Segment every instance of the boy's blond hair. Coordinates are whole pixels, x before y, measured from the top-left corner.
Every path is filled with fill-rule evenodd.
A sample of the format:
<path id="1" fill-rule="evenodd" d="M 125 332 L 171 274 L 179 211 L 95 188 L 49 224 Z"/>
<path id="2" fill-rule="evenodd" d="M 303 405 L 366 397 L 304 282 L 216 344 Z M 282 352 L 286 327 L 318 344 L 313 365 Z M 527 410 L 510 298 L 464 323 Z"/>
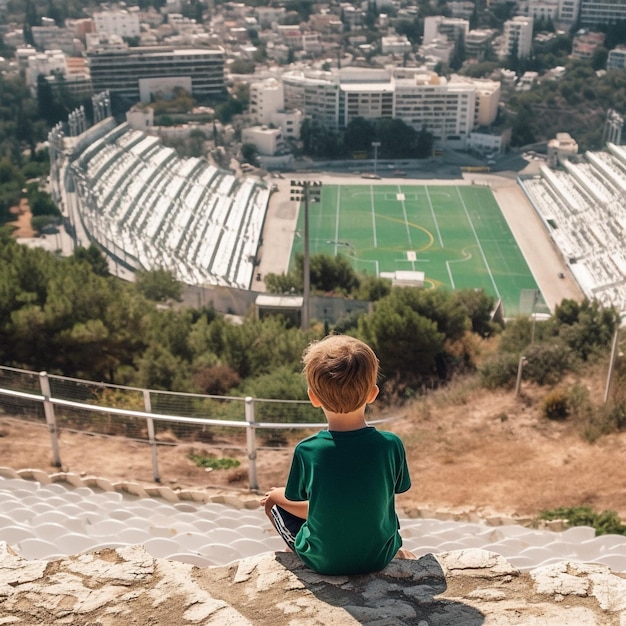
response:
<path id="1" fill-rule="evenodd" d="M 377 382 L 379 363 L 375 353 L 368 345 L 357 339 L 343 335 L 333 335 L 311 344 L 305 350 L 303 356 L 304 370 L 309 388 L 319 400 L 323 408 L 335 413 L 347 413 L 355 411 L 366 404 L 371 393 Z"/>

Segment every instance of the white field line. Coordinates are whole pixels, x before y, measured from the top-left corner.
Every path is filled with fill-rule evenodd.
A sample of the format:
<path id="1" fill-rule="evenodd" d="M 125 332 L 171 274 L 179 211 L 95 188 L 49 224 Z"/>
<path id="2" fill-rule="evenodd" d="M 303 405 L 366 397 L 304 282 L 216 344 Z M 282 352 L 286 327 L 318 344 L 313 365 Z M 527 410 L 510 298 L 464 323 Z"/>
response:
<path id="1" fill-rule="evenodd" d="M 373 239 L 374 247 L 377 248 L 377 236 L 376 227 L 375 214 L 374 193 L 374 189 L 372 185 L 370 185 L 371 210 L 372 222 L 372 227 Z"/>
<path id="2" fill-rule="evenodd" d="M 402 211 L 403 213 L 409 246 L 409 248 L 413 246 L 409 224 L 408 216 L 406 210 L 405 201 L 401 199 Z M 402 194 L 400 185 L 398 185 L 398 194 Z"/>
<path id="3" fill-rule="evenodd" d="M 498 289 L 489 265 L 487 261 L 485 256 L 484 251 L 479 240 L 471 218 L 458 186 L 456 186 L 457 193 L 460 199 L 465 213 L 473 233 L 480 252 L 483 259 L 484 264 L 487 269 L 490 278 L 494 289 L 498 298 L 501 298 L 501 295 Z"/>
<path id="4" fill-rule="evenodd" d="M 446 261 L 446 267 L 449 277 L 452 289 L 456 289 L 455 284 L 451 270 L 450 263 L 449 261 Z"/>
<path id="5" fill-rule="evenodd" d="M 335 234 L 334 239 L 335 243 L 334 248 L 334 255 L 337 256 L 338 252 L 339 228 L 340 204 L 341 189 L 342 187 L 340 184 L 337 188 L 337 195 L 335 223 Z"/>
<path id="6" fill-rule="evenodd" d="M 444 246 L 441 233 L 439 228 L 437 219 L 434 210 L 428 188 L 428 186 L 424 186 L 426 193 L 431 212 L 437 233 L 439 241 L 441 247 L 444 248 Z"/>

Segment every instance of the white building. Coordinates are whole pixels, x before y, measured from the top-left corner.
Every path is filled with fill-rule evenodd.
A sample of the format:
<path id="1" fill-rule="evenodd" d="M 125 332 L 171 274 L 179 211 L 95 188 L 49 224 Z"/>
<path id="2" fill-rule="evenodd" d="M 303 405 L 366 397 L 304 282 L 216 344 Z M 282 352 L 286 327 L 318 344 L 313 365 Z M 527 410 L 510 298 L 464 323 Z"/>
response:
<path id="1" fill-rule="evenodd" d="M 473 1 L 467 0 L 455 0 L 447 2 L 447 8 L 451 11 L 452 17 L 457 18 L 461 18 L 469 20 L 472 16 L 475 10 L 475 5 Z"/>
<path id="2" fill-rule="evenodd" d="M 469 31 L 469 20 L 458 18 L 449 18 L 441 16 L 429 16 L 424 19 L 424 28 L 423 45 L 431 43 L 434 39 L 440 39 L 445 35 L 450 42 L 458 41 L 461 38 L 465 38 Z"/>
<path id="3" fill-rule="evenodd" d="M 561 22 L 566 23 L 574 23 L 578 18 L 579 13 L 580 9 L 580 0 L 560 0 L 558 20 Z"/>
<path id="4" fill-rule="evenodd" d="M 249 113 L 255 123 L 263 125 L 273 125 L 281 130 L 285 138 L 299 139 L 301 126 L 303 118 L 302 112 L 298 110 L 285 110 L 283 84 L 274 78 L 262 81 L 257 81 L 250 84 Z"/>
<path id="5" fill-rule="evenodd" d="M 614 49 L 609 51 L 606 67 L 607 70 L 614 69 L 626 69 L 626 47 L 622 46 L 619 46 Z"/>
<path id="6" fill-rule="evenodd" d="M 64 54 L 61 50 L 47 50 L 47 51 L 34 54 L 29 54 L 27 58 L 27 66 L 25 75 L 26 83 L 31 89 L 35 94 L 39 75 L 47 76 L 55 74 L 65 77 L 67 73 L 66 58 Z"/>
<path id="7" fill-rule="evenodd" d="M 117 35 L 121 37 L 136 37 L 140 35 L 140 23 L 138 13 L 119 10 L 117 11 L 109 11 L 97 12 L 92 15 L 95 23 L 97 32 L 109 35 Z"/>
<path id="8" fill-rule="evenodd" d="M 265 126 L 255 126 L 246 128 L 241 131 L 242 142 L 245 144 L 253 144 L 256 148 L 259 154 L 263 156 L 273 156 L 280 150 L 284 148 L 284 141 L 282 135 L 281 130 L 277 128 L 272 128 Z"/>
<path id="9" fill-rule="evenodd" d="M 530 54 L 532 44 L 533 26 L 533 17 L 517 16 L 505 22 L 503 32 L 503 45 L 500 53 L 502 58 L 506 58 L 516 52 L 518 59 L 528 58 Z"/>
<path id="10" fill-rule="evenodd" d="M 285 18 L 286 10 L 284 6 L 279 7 L 275 6 L 258 6 L 253 10 L 256 17 L 261 28 L 271 28 L 274 24 L 279 23 Z"/>
<path id="11" fill-rule="evenodd" d="M 556 137 L 548 142 L 547 151 L 547 165 L 552 168 L 556 168 L 559 162 L 574 156 L 578 153 L 578 147 L 577 143 L 568 132 L 556 133 Z"/>
<path id="12" fill-rule="evenodd" d="M 465 38 L 465 51 L 466 57 L 476 59 L 480 61 L 483 60 L 487 53 L 496 34 L 496 31 L 491 29 L 473 29 L 468 32 Z"/>
<path id="13" fill-rule="evenodd" d="M 454 51 L 454 42 L 449 42 L 444 34 L 441 39 L 438 38 L 420 46 L 418 51 L 420 57 L 426 60 L 426 64 L 432 71 L 439 62 L 448 64 Z"/>
<path id="14" fill-rule="evenodd" d="M 32 34 L 34 42 L 37 48 L 41 50 L 61 50 L 67 54 L 73 54 L 75 49 L 74 41 L 75 39 L 74 34 L 70 29 L 60 28 L 55 24 L 53 20 L 49 20 L 43 26 L 32 26 Z M 45 22 L 42 18 L 42 24 Z"/>
<path id="15" fill-rule="evenodd" d="M 388 36 L 383 36 L 381 40 L 381 48 L 383 54 L 392 54 L 401 56 L 406 53 L 410 53 L 412 49 L 411 43 L 405 35 L 400 36 L 398 35 L 392 35 Z"/>
<path id="16" fill-rule="evenodd" d="M 282 83 L 276 79 L 272 78 L 263 81 L 256 81 L 250 84 L 249 91 L 249 114 L 258 124 L 271 124 L 271 117 L 275 112 L 284 108 L 284 95 Z"/>
<path id="17" fill-rule="evenodd" d="M 559 19 L 559 11 L 562 0 L 529 0 L 528 5 L 528 15 L 538 20 L 541 19 L 556 21 Z"/>
<path id="18" fill-rule="evenodd" d="M 488 126 L 496 120 L 500 86 L 498 81 L 477 80 L 453 75 L 449 80 L 423 68 L 408 68 L 378 69 L 349 67 L 329 72 L 302 70 L 288 72 L 283 75 L 285 107 L 301 110 L 305 117 L 315 120 L 330 129 L 344 129 L 354 118 L 361 117 L 366 119 L 397 118 L 418 130 L 427 127 L 439 143 L 461 148 L 465 147 L 470 132 L 480 126 Z"/>

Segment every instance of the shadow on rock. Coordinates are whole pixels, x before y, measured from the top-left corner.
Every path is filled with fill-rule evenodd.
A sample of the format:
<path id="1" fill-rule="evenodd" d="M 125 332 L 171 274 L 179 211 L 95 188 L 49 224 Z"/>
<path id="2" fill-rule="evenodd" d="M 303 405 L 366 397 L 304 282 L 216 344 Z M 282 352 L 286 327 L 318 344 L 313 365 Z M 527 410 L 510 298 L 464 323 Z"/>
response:
<path id="1" fill-rule="evenodd" d="M 474 607 L 456 601 L 435 597 L 447 591 L 445 573 L 437 560 L 431 553 L 414 560 L 394 560 L 381 572 L 360 576 L 325 576 L 317 574 L 306 567 L 293 553 L 276 553 L 277 561 L 296 576 L 308 591 L 312 593 L 317 599 L 335 607 L 343 609 L 359 623 L 419 624 L 423 621 L 430 626 L 478 626 L 484 623 L 484 615 Z"/>

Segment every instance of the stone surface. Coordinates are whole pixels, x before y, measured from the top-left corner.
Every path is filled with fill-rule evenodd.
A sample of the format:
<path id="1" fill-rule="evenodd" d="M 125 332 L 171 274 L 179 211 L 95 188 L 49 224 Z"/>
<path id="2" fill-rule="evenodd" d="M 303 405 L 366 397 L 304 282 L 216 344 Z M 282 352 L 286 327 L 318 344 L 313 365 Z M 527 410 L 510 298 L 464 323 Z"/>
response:
<path id="1" fill-rule="evenodd" d="M 0 625 L 23 625 L 56 624 L 76 626 L 132 626 L 177 625 L 242 626 L 268 624 L 273 626 L 346 625 L 392 626 L 397 625 L 434 626 L 626 626 L 626 577 L 614 573 L 604 566 L 566 562 L 541 567 L 523 575 L 499 555 L 481 550 L 465 550 L 425 556 L 415 560 L 395 560 L 382 572 L 365 576 L 321 576 L 306 568 L 294 554 L 284 552 L 270 553 L 219 567 L 200 568 L 184 563 L 153 558 L 140 546 L 102 550 L 49 562 L 24 560 L 0 541 Z"/>

